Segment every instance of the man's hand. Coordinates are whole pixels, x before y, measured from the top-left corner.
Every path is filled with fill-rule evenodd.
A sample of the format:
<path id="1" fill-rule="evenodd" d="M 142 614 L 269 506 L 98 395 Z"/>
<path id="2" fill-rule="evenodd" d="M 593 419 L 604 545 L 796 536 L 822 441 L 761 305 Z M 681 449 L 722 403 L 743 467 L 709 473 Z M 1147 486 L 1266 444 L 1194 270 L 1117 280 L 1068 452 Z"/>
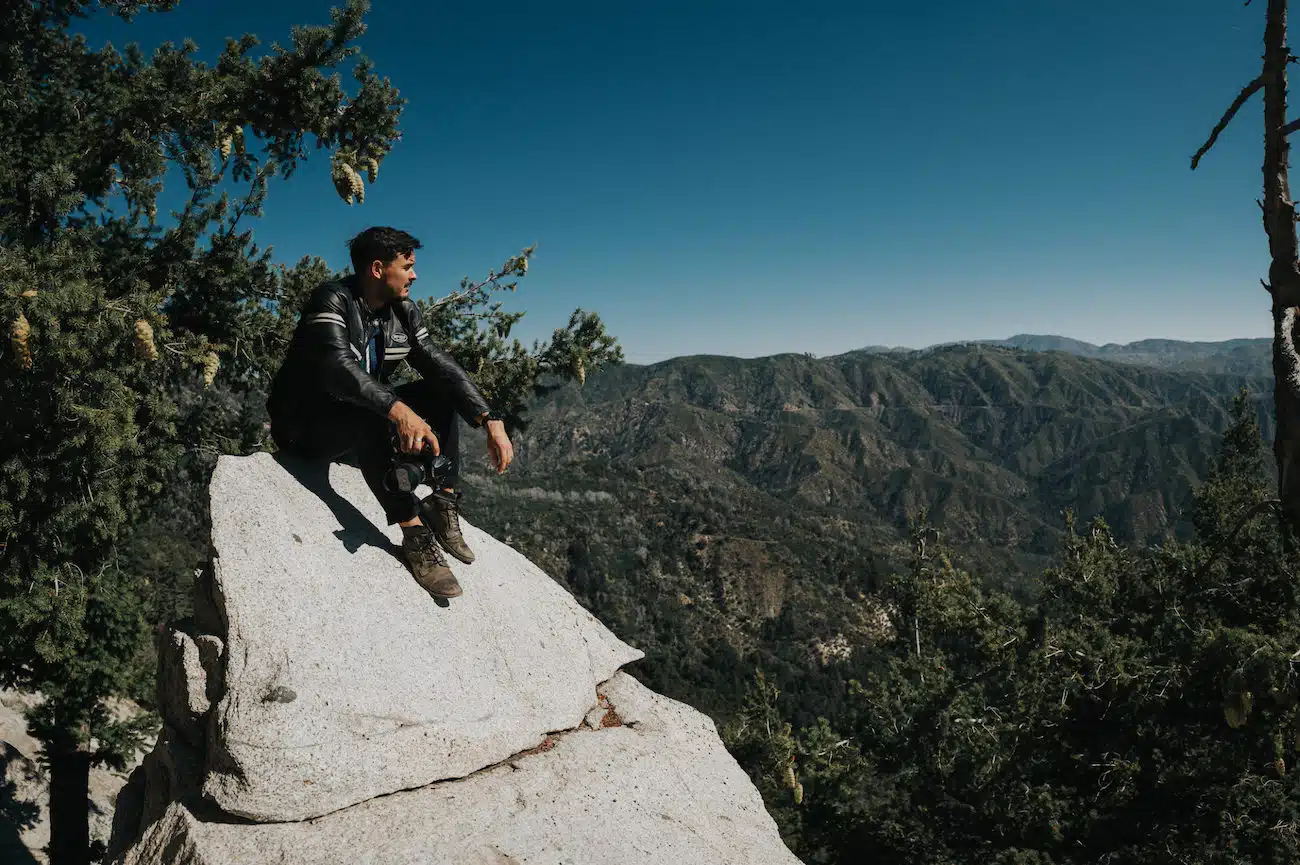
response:
<path id="1" fill-rule="evenodd" d="M 440 446 L 434 433 L 428 423 L 400 400 L 393 404 L 388 413 L 388 418 L 396 423 L 400 448 L 406 453 L 417 454 L 421 452 L 426 441 L 430 444 L 435 455 L 440 454 Z"/>
<path id="2" fill-rule="evenodd" d="M 498 473 L 503 473 L 511 462 L 513 458 L 513 447 L 505 431 L 504 423 L 499 420 L 489 420 L 485 423 L 490 453 Z"/>

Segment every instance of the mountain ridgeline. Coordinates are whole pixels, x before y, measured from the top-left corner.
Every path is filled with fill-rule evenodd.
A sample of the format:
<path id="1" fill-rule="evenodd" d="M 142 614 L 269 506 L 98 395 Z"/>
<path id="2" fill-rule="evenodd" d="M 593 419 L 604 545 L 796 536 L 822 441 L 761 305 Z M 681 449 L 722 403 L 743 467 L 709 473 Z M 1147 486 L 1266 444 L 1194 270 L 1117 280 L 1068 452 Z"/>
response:
<path id="1" fill-rule="evenodd" d="M 1272 375 L 1272 340 L 1268 338 L 1246 338 L 1215 342 L 1194 342 L 1164 339 L 1147 339 L 1124 344 L 1109 343 L 1101 346 L 1063 336 L 1051 335 L 1019 334 L 1005 339 L 962 342 L 946 345 L 984 345 L 1038 352 L 1058 351 L 1078 356 L 1187 372 L 1223 373 L 1268 376 Z M 862 350 L 872 353 L 910 353 L 912 349 L 872 346 Z"/>

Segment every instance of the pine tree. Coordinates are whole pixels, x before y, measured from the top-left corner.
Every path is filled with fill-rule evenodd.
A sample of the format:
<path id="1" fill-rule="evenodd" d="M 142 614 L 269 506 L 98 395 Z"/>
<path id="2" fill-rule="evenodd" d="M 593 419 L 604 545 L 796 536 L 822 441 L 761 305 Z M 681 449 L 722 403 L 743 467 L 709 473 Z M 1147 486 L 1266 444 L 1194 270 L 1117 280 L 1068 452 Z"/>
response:
<path id="1" fill-rule="evenodd" d="M 0 15 L 0 261 L 0 317 L 8 331 L 0 382 L 0 645 L 0 685 L 41 692 L 45 699 L 32 719 L 51 777 L 51 862 L 85 863 L 91 855 L 86 803 L 88 771 L 95 762 L 121 765 L 139 731 L 114 721 L 104 701 L 137 687 L 148 635 L 144 588 L 116 563 L 115 546 L 172 477 L 171 469 L 190 442 L 178 434 L 174 389 L 185 380 L 213 381 L 222 352 L 237 354 L 248 296 L 283 278 L 255 246 L 244 219 L 260 215 L 268 185 L 306 159 L 309 140 L 353 163 L 378 164 L 396 139 L 401 100 L 351 45 L 363 32 L 364 2 L 351 2 L 325 27 L 298 28 L 290 46 L 253 58 L 254 37 L 232 41 L 212 68 L 196 59 L 194 43 L 159 48 L 148 59 L 137 47 L 93 49 L 69 27 L 99 3 L 4 3 Z M 178 169 L 190 197 L 181 211 L 161 219 L 157 202 L 167 170 Z M 102 3 L 123 18 L 175 5 L 161 1 Z M 351 61 L 355 85 L 350 94 L 329 71 Z"/>

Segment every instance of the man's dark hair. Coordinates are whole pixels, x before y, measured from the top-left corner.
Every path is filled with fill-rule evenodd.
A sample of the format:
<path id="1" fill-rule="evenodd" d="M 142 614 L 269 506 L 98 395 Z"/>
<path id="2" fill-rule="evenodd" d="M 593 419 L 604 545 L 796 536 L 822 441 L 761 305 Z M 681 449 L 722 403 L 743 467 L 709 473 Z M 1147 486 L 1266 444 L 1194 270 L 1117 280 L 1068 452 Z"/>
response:
<path id="1" fill-rule="evenodd" d="M 379 259 L 386 265 L 390 263 L 399 255 L 409 255 L 421 247 L 420 241 L 407 232 L 384 226 L 375 226 L 362 231 L 348 242 L 353 272 L 359 274 L 368 271 L 370 263 Z"/>

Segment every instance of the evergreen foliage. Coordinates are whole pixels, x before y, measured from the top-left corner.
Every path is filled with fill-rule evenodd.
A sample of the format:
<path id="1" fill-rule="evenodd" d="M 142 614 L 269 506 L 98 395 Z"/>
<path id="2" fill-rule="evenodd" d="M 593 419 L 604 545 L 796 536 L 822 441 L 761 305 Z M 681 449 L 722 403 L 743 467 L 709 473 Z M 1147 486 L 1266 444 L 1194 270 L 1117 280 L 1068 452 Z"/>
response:
<path id="1" fill-rule="evenodd" d="M 289 179 L 314 150 L 329 154 L 334 186 L 347 205 L 359 204 L 399 136 L 402 97 L 357 49 L 367 3 L 351 0 L 324 26 L 296 27 L 288 43 L 260 53 L 254 35 L 229 40 L 214 65 L 201 61 L 192 40 L 145 53 L 138 46 L 94 48 L 71 27 L 100 8 L 123 18 L 171 9 L 175 0 L 61 1 L 0 6 L 0 318 L 6 329 L 0 383 L 0 686 L 40 692 L 45 698 L 31 719 L 51 775 L 51 859 L 54 865 L 85 862 L 95 851 L 87 834 L 86 779 L 91 764 L 123 765 L 150 722 L 121 723 L 109 709 L 109 697 L 127 696 L 151 703 L 152 629 L 186 612 L 192 572 L 206 554 L 206 482 L 217 455 L 266 448 L 264 400 L 305 294 L 331 274 L 318 257 L 283 266 L 252 240 L 273 183 Z M 505 342 L 518 317 L 486 302 L 502 275 L 492 274 L 478 289 L 440 307 L 439 334 L 520 425 L 522 400 L 546 374 L 570 378 L 622 358 L 597 316 L 580 312 L 553 340 L 529 350 Z M 164 182 L 185 184 L 180 210 L 159 213 Z M 529 249 L 506 269 L 526 273 Z"/>
<path id="2" fill-rule="evenodd" d="M 1259 429 L 1244 395 L 1239 397 L 1211 477 L 1198 492 L 1197 537 L 1189 543 L 1136 551 L 1116 543 L 1101 519 L 1080 531 L 1072 524 L 1058 564 L 1044 575 L 1040 603 L 1031 609 L 980 587 L 952 563 L 923 525 L 916 529 L 912 572 L 883 586 L 894 628 L 876 671 L 850 682 L 840 714 L 796 730 L 781 723 L 780 693 L 760 678 L 724 735 L 756 780 L 797 852 L 810 862 L 1041 863 L 1283 863 L 1300 856 L 1294 764 L 1300 751 L 1296 649 L 1300 642 L 1295 556 L 1283 550 L 1277 521 L 1260 516 L 1268 500 Z"/>

